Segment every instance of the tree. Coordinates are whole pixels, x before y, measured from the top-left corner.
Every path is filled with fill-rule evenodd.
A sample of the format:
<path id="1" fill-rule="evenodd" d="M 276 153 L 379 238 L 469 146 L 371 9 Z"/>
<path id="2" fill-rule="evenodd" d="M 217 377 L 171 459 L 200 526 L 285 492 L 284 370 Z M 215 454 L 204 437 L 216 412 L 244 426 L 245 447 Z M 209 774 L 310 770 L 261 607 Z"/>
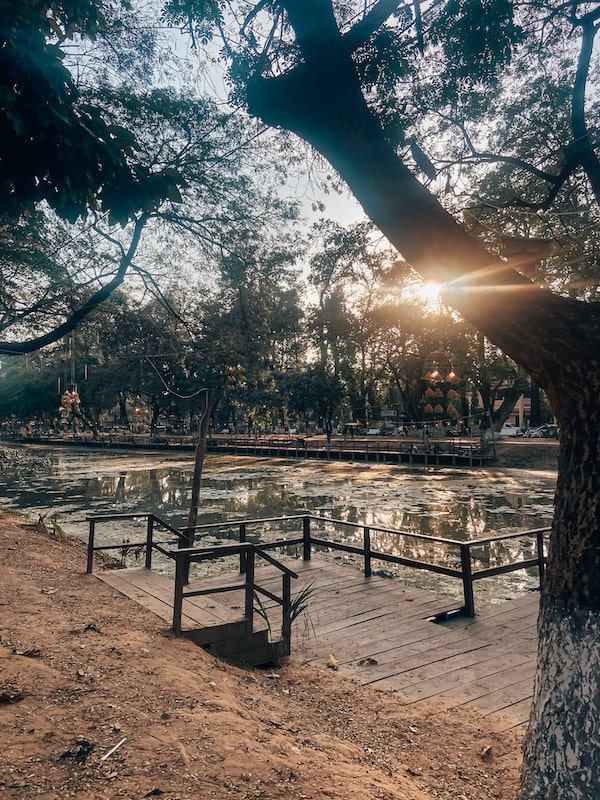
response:
<path id="1" fill-rule="evenodd" d="M 3 2 L 0 38 L 0 84 L 2 91 L 2 113 L 0 117 L 0 139 L 2 143 L 0 178 L 0 213 L 13 216 L 32 211 L 35 204 L 45 200 L 63 218 L 73 221 L 90 209 L 100 207 L 112 212 L 125 221 L 134 205 L 127 209 L 125 203 L 138 180 L 126 156 L 134 141 L 126 131 L 106 123 L 99 106 L 93 107 L 83 105 L 73 77 L 64 64 L 65 55 L 62 46 L 76 38 L 93 39 L 108 25 L 100 0 L 62 0 L 55 2 L 33 0 L 25 3 Z"/>
<path id="2" fill-rule="evenodd" d="M 172 164 L 138 158 L 139 143 L 109 110 L 114 92 L 104 74 L 105 88 L 91 93 L 91 84 L 81 77 L 93 74 L 97 87 L 100 70 L 86 68 L 86 46 L 110 38 L 112 58 L 123 66 L 117 33 L 126 31 L 123 16 L 129 14 L 128 3 L 105 4 L 99 0 L 33 0 L 24 3 L 3 2 L 0 32 L 0 200 L 0 272 L 2 280 L 1 351 L 7 353 L 31 352 L 64 336 L 125 280 L 150 213 L 167 201 L 177 199 L 184 178 Z M 129 240 L 120 241 L 112 267 L 107 269 L 107 252 L 91 265 L 88 252 L 83 258 L 77 248 L 77 238 L 103 222 L 111 226 L 131 224 Z M 129 80 L 143 71 L 132 67 L 119 80 Z M 79 230 L 68 232 L 63 222 L 79 224 Z M 147 63 L 141 49 L 136 48 L 137 61 Z M 144 47 L 151 50 L 152 35 L 146 36 Z M 75 80 L 74 60 L 79 74 Z"/>
<path id="3" fill-rule="evenodd" d="M 397 278 L 399 274 L 396 260 L 390 257 L 389 248 L 377 247 L 372 224 L 363 222 L 345 228 L 326 219 L 314 227 L 313 237 L 319 241 L 320 247 L 311 258 L 309 280 L 317 291 L 317 305 L 311 314 L 315 341 L 320 353 L 320 363 L 323 368 L 331 366 L 335 375 L 344 380 L 350 393 L 350 401 L 359 418 L 364 417 L 367 424 L 369 402 L 374 400 L 375 389 L 383 372 L 385 361 L 378 347 L 380 340 L 376 335 L 377 321 L 374 312 L 381 300 L 392 274 Z"/>
<path id="4" fill-rule="evenodd" d="M 526 375 L 516 367 L 513 361 L 488 342 L 483 335 L 476 333 L 471 336 L 470 364 L 465 371 L 465 376 L 469 378 L 480 396 L 483 413 L 483 419 L 491 421 L 494 430 L 499 431 L 510 415 L 521 395 L 529 390 L 529 384 Z M 497 400 L 501 404 L 496 408 Z M 519 423 L 523 426 L 523 419 Z"/>
<path id="5" fill-rule="evenodd" d="M 275 229 L 294 220 L 295 207 L 281 199 L 279 189 L 282 173 L 260 139 L 261 126 L 220 111 L 214 104 L 191 93 L 150 86 L 146 66 L 156 52 L 156 25 L 149 23 L 133 48 L 126 32 L 142 24 L 126 3 L 105 4 L 97 0 L 64 0 L 58 3 L 36 0 L 26 3 L 7 3 L 0 34 L 0 214 L 0 351 L 9 353 L 32 352 L 67 335 L 133 273 L 139 282 L 151 288 L 161 278 L 156 255 L 170 268 L 178 244 L 178 257 L 202 266 L 265 237 L 265 227 L 275 236 Z M 107 69 L 107 52 L 122 72 Z M 258 162 L 261 168 L 261 186 L 255 179 Z M 130 45 L 128 64 L 122 40 Z"/>
<path id="6" fill-rule="evenodd" d="M 421 403 L 426 387 L 425 375 L 435 369 L 443 370 L 444 376 L 454 369 L 463 378 L 470 378 L 466 370 L 465 352 L 467 339 L 464 322 L 456 319 L 445 308 L 436 308 L 434 312 L 418 298 L 386 301 L 373 312 L 380 339 L 380 347 L 386 375 L 392 382 L 401 400 L 405 419 L 423 421 L 423 411 Z"/>
<path id="7" fill-rule="evenodd" d="M 39 360 L 35 359 L 33 363 L 24 357 L 11 357 L 2 360 L 2 364 L 0 368 L 0 419 L 7 420 L 15 418 L 26 425 L 31 419 L 40 419 L 44 418 L 47 423 L 57 417 L 60 399 L 57 390 L 56 377 L 48 372 Z"/>
<path id="8" fill-rule="evenodd" d="M 429 12 L 438 23 L 425 38 L 423 9 L 415 3 L 412 10 L 392 0 L 378 0 L 371 5 L 320 0 L 283 0 L 277 3 L 252 3 L 241 29 L 240 57 L 234 60 L 235 76 L 241 77 L 250 112 L 271 125 L 292 131 L 315 147 L 340 173 L 371 219 L 423 277 L 444 282 L 444 299 L 513 359 L 546 391 L 560 428 L 559 471 L 547 572 L 541 596 L 539 624 L 539 659 L 532 714 L 526 742 L 520 800 L 591 798 L 598 793 L 600 746 L 596 722 L 600 714 L 600 489 L 597 466 L 600 460 L 600 311 L 599 306 L 554 293 L 517 270 L 523 260 L 503 260 L 467 231 L 414 175 L 400 136 L 393 140 L 393 120 L 401 130 L 407 115 L 393 113 L 398 98 L 384 86 L 392 73 L 408 76 L 403 61 L 433 54 L 441 100 L 463 102 L 473 88 L 480 103 L 491 88 L 500 102 L 499 74 L 508 67 L 527 26 L 531 42 L 538 30 L 549 37 L 535 51 L 539 77 L 558 49 L 562 74 L 570 87 L 570 108 L 563 109 L 571 126 L 564 169 L 538 169 L 508 154 L 517 171 L 535 174 L 551 206 L 553 190 L 577 183 L 586 201 L 600 201 L 600 164 L 586 116 L 587 90 L 600 11 L 595 4 L 528 5 L 517 25 L 511 3 L 474 0 L 431 5 Z M 199 22 L 224 24 L 224 4 L 207 3 Z M 170 3 L 171 13 L 185 24 L 194 23 L 195 4 Z M 548 144 L 548 130 L 541 128 L 536 133 L 539 148 Z M 225 44 L 225 53 L 235 57 L 230 26 Z"/>
<path id="9" fill-rule="evenodd" d="M 291 411 L 308 418 L 311 412 L 319 414 L 322 420 L 328 444 L 330 446 L 332 431 L 332 421 L 336 410 L 345 398 L 345 388 L 341 380 L 321 365 L 314 365 L 301 372 L 291 372 L 280 381 L 280 388 L 288 398 L 288 404 Z"/>

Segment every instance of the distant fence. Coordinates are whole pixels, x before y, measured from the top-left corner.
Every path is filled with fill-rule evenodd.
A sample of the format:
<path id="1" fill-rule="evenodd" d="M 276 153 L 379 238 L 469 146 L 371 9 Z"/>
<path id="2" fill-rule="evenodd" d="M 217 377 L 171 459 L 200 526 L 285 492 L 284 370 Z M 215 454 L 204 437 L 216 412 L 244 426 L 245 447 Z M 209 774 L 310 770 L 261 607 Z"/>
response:
<path id="1" fill-rule="evenodd" d="M 493 454 L 476 439 L 442 439 L 438 438 L 413 441 L 399 437 L 387 438 L 375 437 L 370 438 L 333 437 L 329 443 L 321 437 L 316 438 L 296 436 L 292 437 L 270 436 L 258 437 L 244 435 L 215 437 L 208 440 L 207 449 L 214 453 L 220 452 L 236 455 L 255 455 L 332 460 L 382 462 L 421 465 L 460 466 L 480 466 L 491 463 L 494 459 Z"/>

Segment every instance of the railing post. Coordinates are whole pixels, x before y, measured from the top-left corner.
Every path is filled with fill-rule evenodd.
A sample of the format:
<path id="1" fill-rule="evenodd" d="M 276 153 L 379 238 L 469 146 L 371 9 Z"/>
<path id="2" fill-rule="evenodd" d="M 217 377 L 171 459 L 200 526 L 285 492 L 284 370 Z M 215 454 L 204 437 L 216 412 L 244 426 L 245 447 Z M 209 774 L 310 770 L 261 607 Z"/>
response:
<path id="1" fill-rule="evenodd" d="M 149 514 L 147 518 L 146 550 L 145 555 L 145 568 L 149 570 L 151 569 L 152 561 L 153 537 L 153 532 L 154 518 L 152 514 Z"/>
<path id="2" fill-rule="evenodd" d="M 460 545 L 462 573 L 464 599 L 465 603 L 464 608 L 465 614 L 470 617 L 474 617 L 475 613 L 472 572 L 470 549 L 470 545 L 468 543 Z"/>
<path id="3" fill-rule="evenodd" d="M 291 653 L 291 577 L 289 573 L 284 572 L 282 578 L 282 612 L 283 616 L 282 627 L 282 636 L 285 646 L 285 655 L 289 656 Z"/>
<path id="4" fill-rule="evenodd" d="M 537 555 L 539 574 L 540 587 L 541 587 L 545 571 L 544 543 L 544 535 L 543 531 L 538 531 L 536 535 L 537 545 Z"/>
<path id="5" fill-rule="evenodd" d="M 95 533 L 95 520 L 90 518 L 89 523 L 88 548 L 87 553 L 87 573 L 91 574 L 93 570 L 94 545 Z"/>
<path id="6" fill-rule="evenodd" d="M 306 514 L 303 518 L 303 561 L 311 561 L 311 533 L 310 516 Z"/>
<path id="7" fill-rule="evenodd" d="M 254 550 L 251 546 L 246 555 L 246 566 L 245 573 L 246 577 L 245 588 L 245 617 L 248 623 L 250 633 L 253 629 L 254 597 L 255 563 L 255 555 Z"/>
<path id="8" fill-rule="evenodd" d="M 182 528 L 181 533 L 183 534 L 183 538 L 178 543 L 179 548 L 193 548 L 195 541 L 195 532 L 194 528 Z"/>
<path id="9" fill-rule="evenodd" d="M 183 602 L 183 587 L 187 580 L 187 574 L 189 571 L 189 558 L 186 553 L 176 552 L 175 557 L 176 564 L 173 609 L 173 630 L 175 634 L 180 635 L 181 631 L 182 606 Z"/>
<path id="10" fill-rule="evenodd" d="M 239 570 L 240 574 L 244 573 L 246 569 L 247 554 L 241 549 L 239 559 Z M 246 531 L 246 524 L 242 521 L 239 526 L 239 542 L 244 544 L 247 540 Z"/>
<path id="11" fill-rule="evenodd" d="M 365 577 L 371 577 L 372 572 L 371 569 L 371 543 L 370 528 L 366 527 L 363 530 L 364 554 L 364 571 Z"/>
<path id="12" fill-rule="evenodd" d="M 178 549 L 190 548 L 193 547 L 195 536 L 195 532 L 193 528 L 184 528 L 182 531 L 184 537 L 179 539 L 178 544 Z M 184 562 L 184 571 L 182 574 L 182 585 L 187 585 L 189 582 L 189 572 L 190 562 L 188 558 Z"/>

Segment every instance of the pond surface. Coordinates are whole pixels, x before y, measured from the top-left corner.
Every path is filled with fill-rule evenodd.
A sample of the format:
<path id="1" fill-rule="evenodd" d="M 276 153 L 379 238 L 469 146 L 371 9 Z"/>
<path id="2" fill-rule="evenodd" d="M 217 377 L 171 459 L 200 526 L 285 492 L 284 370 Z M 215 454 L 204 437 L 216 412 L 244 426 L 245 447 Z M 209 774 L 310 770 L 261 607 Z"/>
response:
<path id="1" fill-rule="evenodd" d="M 291 515 L 307 512 L 364 525 L 384 527 L 461 540 L 551 525 L 556 473 L 549 471 L 477 469 L 467 470 L 382 464 L 367 464 L 208 455 L 205 464 L 198 524 Z M 87 540 L 86 514 L 152 512 L 178 528 L 186 525 L 193 463 L 192 453 L 150 453 L 28 447 L 26 453 L 46 459 L 46 464 L 29 465 L 25 460 L 16 467 L 4 464 L 0 477 L 0 507 L 21 512 L 32 518 L 56 519 L 66 532 Z M 487 602 L 515 596 L 537 585 L 537 578 L 521 570 L 498 579 L 478 582 L 476 592 Z M 460 588 L 457 581 L 442 576 L 403 569 L 400 577 L 414 584 L 455 595 Z M 381 533 L 372 546 L 383 551 L 398 552 L 398 541 Z M 120 543 L 127 540 L 121 530 L 105 531 L 101 543 Z M 505 554 L 527 551 L 527 541 L 516 540 L 502 549 Z M 483 563 L 492 563 L 503 554 L 486 553 Z M 422 547 L 412 557 L 423 557 Z M 403 545 L 401 555 L 411 555 Z M 337 552 L 333 557 L 346 559 Z"/>

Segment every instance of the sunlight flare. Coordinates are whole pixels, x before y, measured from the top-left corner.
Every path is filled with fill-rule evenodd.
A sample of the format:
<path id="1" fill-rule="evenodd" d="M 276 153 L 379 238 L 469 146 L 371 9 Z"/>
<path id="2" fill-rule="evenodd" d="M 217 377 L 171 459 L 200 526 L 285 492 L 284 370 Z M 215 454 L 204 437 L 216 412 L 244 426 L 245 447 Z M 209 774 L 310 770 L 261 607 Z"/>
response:
<path id="1" fill-rule="evenodd" d="M 442 302 L 440 294 L 443 288 L 443 284 L 433 281 L 420 282 L 422 281 L 415 281 L 402 288 L 402 297 L 410 302 L 416 302 L 426 307 L 427 311 L 435 313 L 440 309 Z"/>

